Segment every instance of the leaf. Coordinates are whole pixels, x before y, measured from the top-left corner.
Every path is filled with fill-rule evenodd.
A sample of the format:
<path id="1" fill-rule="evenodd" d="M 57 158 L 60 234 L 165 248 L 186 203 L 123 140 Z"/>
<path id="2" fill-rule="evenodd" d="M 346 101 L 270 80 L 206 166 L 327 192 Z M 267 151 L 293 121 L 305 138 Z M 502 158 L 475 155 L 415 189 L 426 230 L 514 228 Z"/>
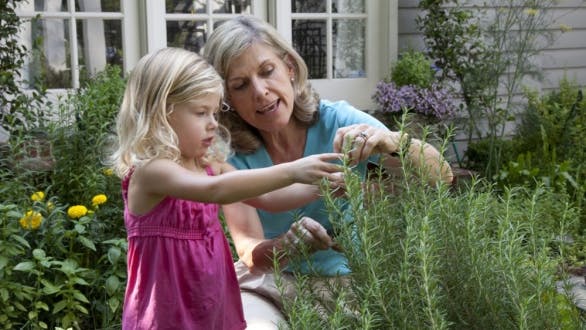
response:
<path id="1" fill-rule="evenodd" d="M 79 301 L 86 303 L 89 303 L 89 300 L 79 291 L 75 290 L 73 293 L 74 298 Z"/>
<path id="2" fill-rule="evenodd" d="M 8 263 L 8 258 L 7 258 L 4 256 L 0 256 L 0 270 L 2 270 Z"/>
<path id="3" fill-rule="evenodd" d="M 13 269 L 19 271 L 23 271 L 28 272 L 34 269 L 35 265 L 34 262 L 30 261 L 24 261 L 26 262 L 22 262 L 16 265 Z"/>
<path id="4" fill-rule="evenodd" d="M 17 241 L 22 245 L 28 248 L 32 248 L 31 247 L 27 240 L 26 241 L 23 237 L 16 235 L 11 235 L 10 237 Z"/>
<path id="5" fill-rule="evenodd" d="M 41 279 L 40 282 L 44 285 L 43 290 L 44 293 L 48 295 L 54 294 L 60 291 L 61 287 L 60 285 L 58 286 L 55 285 L 45 279 Z"/>
<path id="6" fill-rule="evenodd" d="M 108 299 L 108 305 L 113 313 L 115 313 L 118 309 L 120 305 L 120 301 L 119 299 L 115 297 L 110 297 L 112 298 Z"/>
<path id="7" fill-rule="evenodd" d="M 38 260 L 42 260 L 46 258 L 46 254 L 44 250 L 40 249 L 34 249 L 32 255 L 33 253 L 33 257 Z"/>
<path id="8" fill-rule="evenodd" d="M 96 250 L 95 244 L 92 241 L 87 238 L 83 236 L 79 236 L 78 239 L 78 240 L 80 243 L 93 251 L 97 251 Z"/>
<path id="9" fill-rule="evenodd" d="M 48 305 L 45 303 L 41 301 L 37 301 L 35 304 L 35 308 L 38 309 L 42 309 L 46 311 L 48 311 L 50 310 Z"/>
<path id="10" fill-rule="evenodd" d="M 108 251 L 107 255 L 109 260 L 111 264 L 116 264 L 119 259 L 121 255 L 121 250 L 117 247 L 111 247 Z"/>
<path id="11" fill-rule="evenodd" d="M 58 313 L 62 310 L 67 306 L 67 302 L 66 300 L 62 300 L 58 302 L 54 305 L 53 314 L 57 314 Z"/>
<path id="12" fill-rule="evenodd" d="M 105 283 L 105 288 L 108 295 L 110 296 L 114 295 L 120 286 L 120 282 L 117 276 L 112 275 L 110 276 L 109 276 Z"/>
<path id="13" fill-rule="evenodd" d="M 0 288 L 0 297 L 4 302 L 8 301 L 9 297 L 9 293 L 7 289 L 3 288 Z"/>

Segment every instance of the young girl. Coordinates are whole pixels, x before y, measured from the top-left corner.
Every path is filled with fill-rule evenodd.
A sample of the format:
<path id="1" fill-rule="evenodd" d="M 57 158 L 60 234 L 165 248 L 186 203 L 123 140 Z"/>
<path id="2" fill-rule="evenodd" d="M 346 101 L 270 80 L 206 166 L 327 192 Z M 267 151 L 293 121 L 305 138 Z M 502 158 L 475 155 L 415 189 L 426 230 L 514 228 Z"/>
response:
<path id="1" fill-rule="evenodd" d="M 218 204 L 227 204 L 243 200 L 252 205 L 273 210 L 291 208 L 315 197 L 316 188 L 308 185 L 293 185 L 278 192 L 268 192 L 296 183 L 312 184 L 324 177 L 335 181 L 340 167 L 328 161 L 339 158 L 339 154 L 322 154 L 262 169 L 237 171 L 225 162 L 229 148 L 226 133 L 222 139 L 216 117 L 223 95 L 222 80 L 213 68 L 197 54 L 182 49 L 166 48 L 146 56 L 139 61 L 129 78 L 117 123 L 118 147 L 112 158 L 115 171 L 123 179 L 122 190 L 125 206 L 124 217 L 128 238 L 128 275 L 122 322 L 122 329 L 244 329 L 246 325 L 243 316 L 239 289 L 228 244 L 218 218 Z"/>

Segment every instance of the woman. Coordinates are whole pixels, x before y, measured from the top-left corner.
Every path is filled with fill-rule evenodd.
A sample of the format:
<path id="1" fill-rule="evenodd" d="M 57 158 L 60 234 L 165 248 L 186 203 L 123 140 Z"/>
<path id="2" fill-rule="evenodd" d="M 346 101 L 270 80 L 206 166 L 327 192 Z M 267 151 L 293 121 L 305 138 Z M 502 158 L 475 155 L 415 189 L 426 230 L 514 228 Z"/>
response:
<path id="1" fill-rule="evenodd" d="M 356 169 L 365 175 L 367 161 L 377 154 L 382 156 L 385 167 L 392 171 L 401 167 L 396 154 L 407 139 L 398 132 L 392 132 L 376 119 L 344 102 L 332 102 L 320 100 L 309 84 L 307 67 L 303 60 L 272 26 L 252 16 L 240 16 L 220 24 L 207 42 L 204 55 L 225 80 L 226 100 L 232 109 L 220 114 L 220 122 L 230 130 L 235 154 L 229 161 L 239 169 L 264 167 L 297 159 L 311 154 L 347 150 L 345 143 L 353 143 L 349 156 L 357 165 Z M 278 255 L 284 283 L 295 283 L 288 270 L 292 267 L 283 253 L 304 245 L 314 251 L 308 259 L 295 267 L 302 272 L 309 272 L 309 264 L 317 279 L 350 273 L 344 254 L 332 249 L 332 238 L 326 233 L 332 229 L 322 200 L 318 199 L 293 212 L 273 213 L 259 211 L 240 203 L 224 206 L 224 215 L 240 260 L 235 265 L 241 288 L 246 321 L 251 328 L 263 323 L 273 324 L 282 320 L 280 294 L 275 286 L 273 274 L 274 257 Z M 416 139 L 410 139 L 406 158 L 414 164 L 429 168 L 429 180 L 432 185 L 441 180 L 450 184 L 452 178 L 451 169 L 435 148 Z M 293 285 L 288 285 L 285 294 L 294 295 Z"/>

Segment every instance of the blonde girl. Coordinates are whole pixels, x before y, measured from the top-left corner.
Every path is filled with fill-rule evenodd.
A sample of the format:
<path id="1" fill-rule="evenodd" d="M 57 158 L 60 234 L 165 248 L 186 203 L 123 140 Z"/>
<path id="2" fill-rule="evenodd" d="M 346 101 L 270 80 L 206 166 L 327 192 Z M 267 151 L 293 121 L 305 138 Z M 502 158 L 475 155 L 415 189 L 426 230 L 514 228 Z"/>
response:
<path id="1" fill-rule="evenodd" d="M 271 210 L 283 210 L 294 207 L 316 198 L 317 187 L 310 185 L 324 178 L 335 180 L 339 166 L 332 163 L 339 155 L 334 153 L 317 155 L 261 169 L 237 171 L 225 161 L 229 153 L 228 135 L 224 134 L 216 119 L 223 96 L 222 80 L 213 68 L 197 54 L 182 49 L 166 48 L 147 55 L 140 60 L 130 75 L 117 121 L 118 148 L 111 157 L 114 171 L 122 178 L 122 192 L 125 206 L 124 218 L 128 239 L 128 277 L 123 312 L 122 329 L 244 329 L 246 325 L 243 315 L 240 295 L 229 247 L 218 218 L 219 205 L 245 200 L 250 205 Z"/>

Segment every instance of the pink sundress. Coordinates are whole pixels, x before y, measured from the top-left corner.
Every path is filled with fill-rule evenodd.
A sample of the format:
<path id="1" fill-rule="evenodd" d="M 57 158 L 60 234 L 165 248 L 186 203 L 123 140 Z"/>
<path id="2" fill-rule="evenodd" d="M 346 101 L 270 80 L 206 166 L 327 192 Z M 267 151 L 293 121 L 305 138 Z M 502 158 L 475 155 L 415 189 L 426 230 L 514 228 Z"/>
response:
<path id="1" fill-rule="evenodd" d="M 146 329 L 183 329 L 245 329 L 246 325 L 243 314 L 241 298 L 229 246 L 223 232 L 218 216 L 218 204 L 196 202 L 167 197 L 148 213 L 139 216 L 133 214 L 128 210 L 127 197 L 131 173 L 122 181 L 122 190 L 125 206 L 124 217 L 128 240 L 127 270 L 128 276 L 123 312 L 122 326 L 123 330 Z M 207 175 L 213 175 L 211 169 L 206 168 Z"/>

